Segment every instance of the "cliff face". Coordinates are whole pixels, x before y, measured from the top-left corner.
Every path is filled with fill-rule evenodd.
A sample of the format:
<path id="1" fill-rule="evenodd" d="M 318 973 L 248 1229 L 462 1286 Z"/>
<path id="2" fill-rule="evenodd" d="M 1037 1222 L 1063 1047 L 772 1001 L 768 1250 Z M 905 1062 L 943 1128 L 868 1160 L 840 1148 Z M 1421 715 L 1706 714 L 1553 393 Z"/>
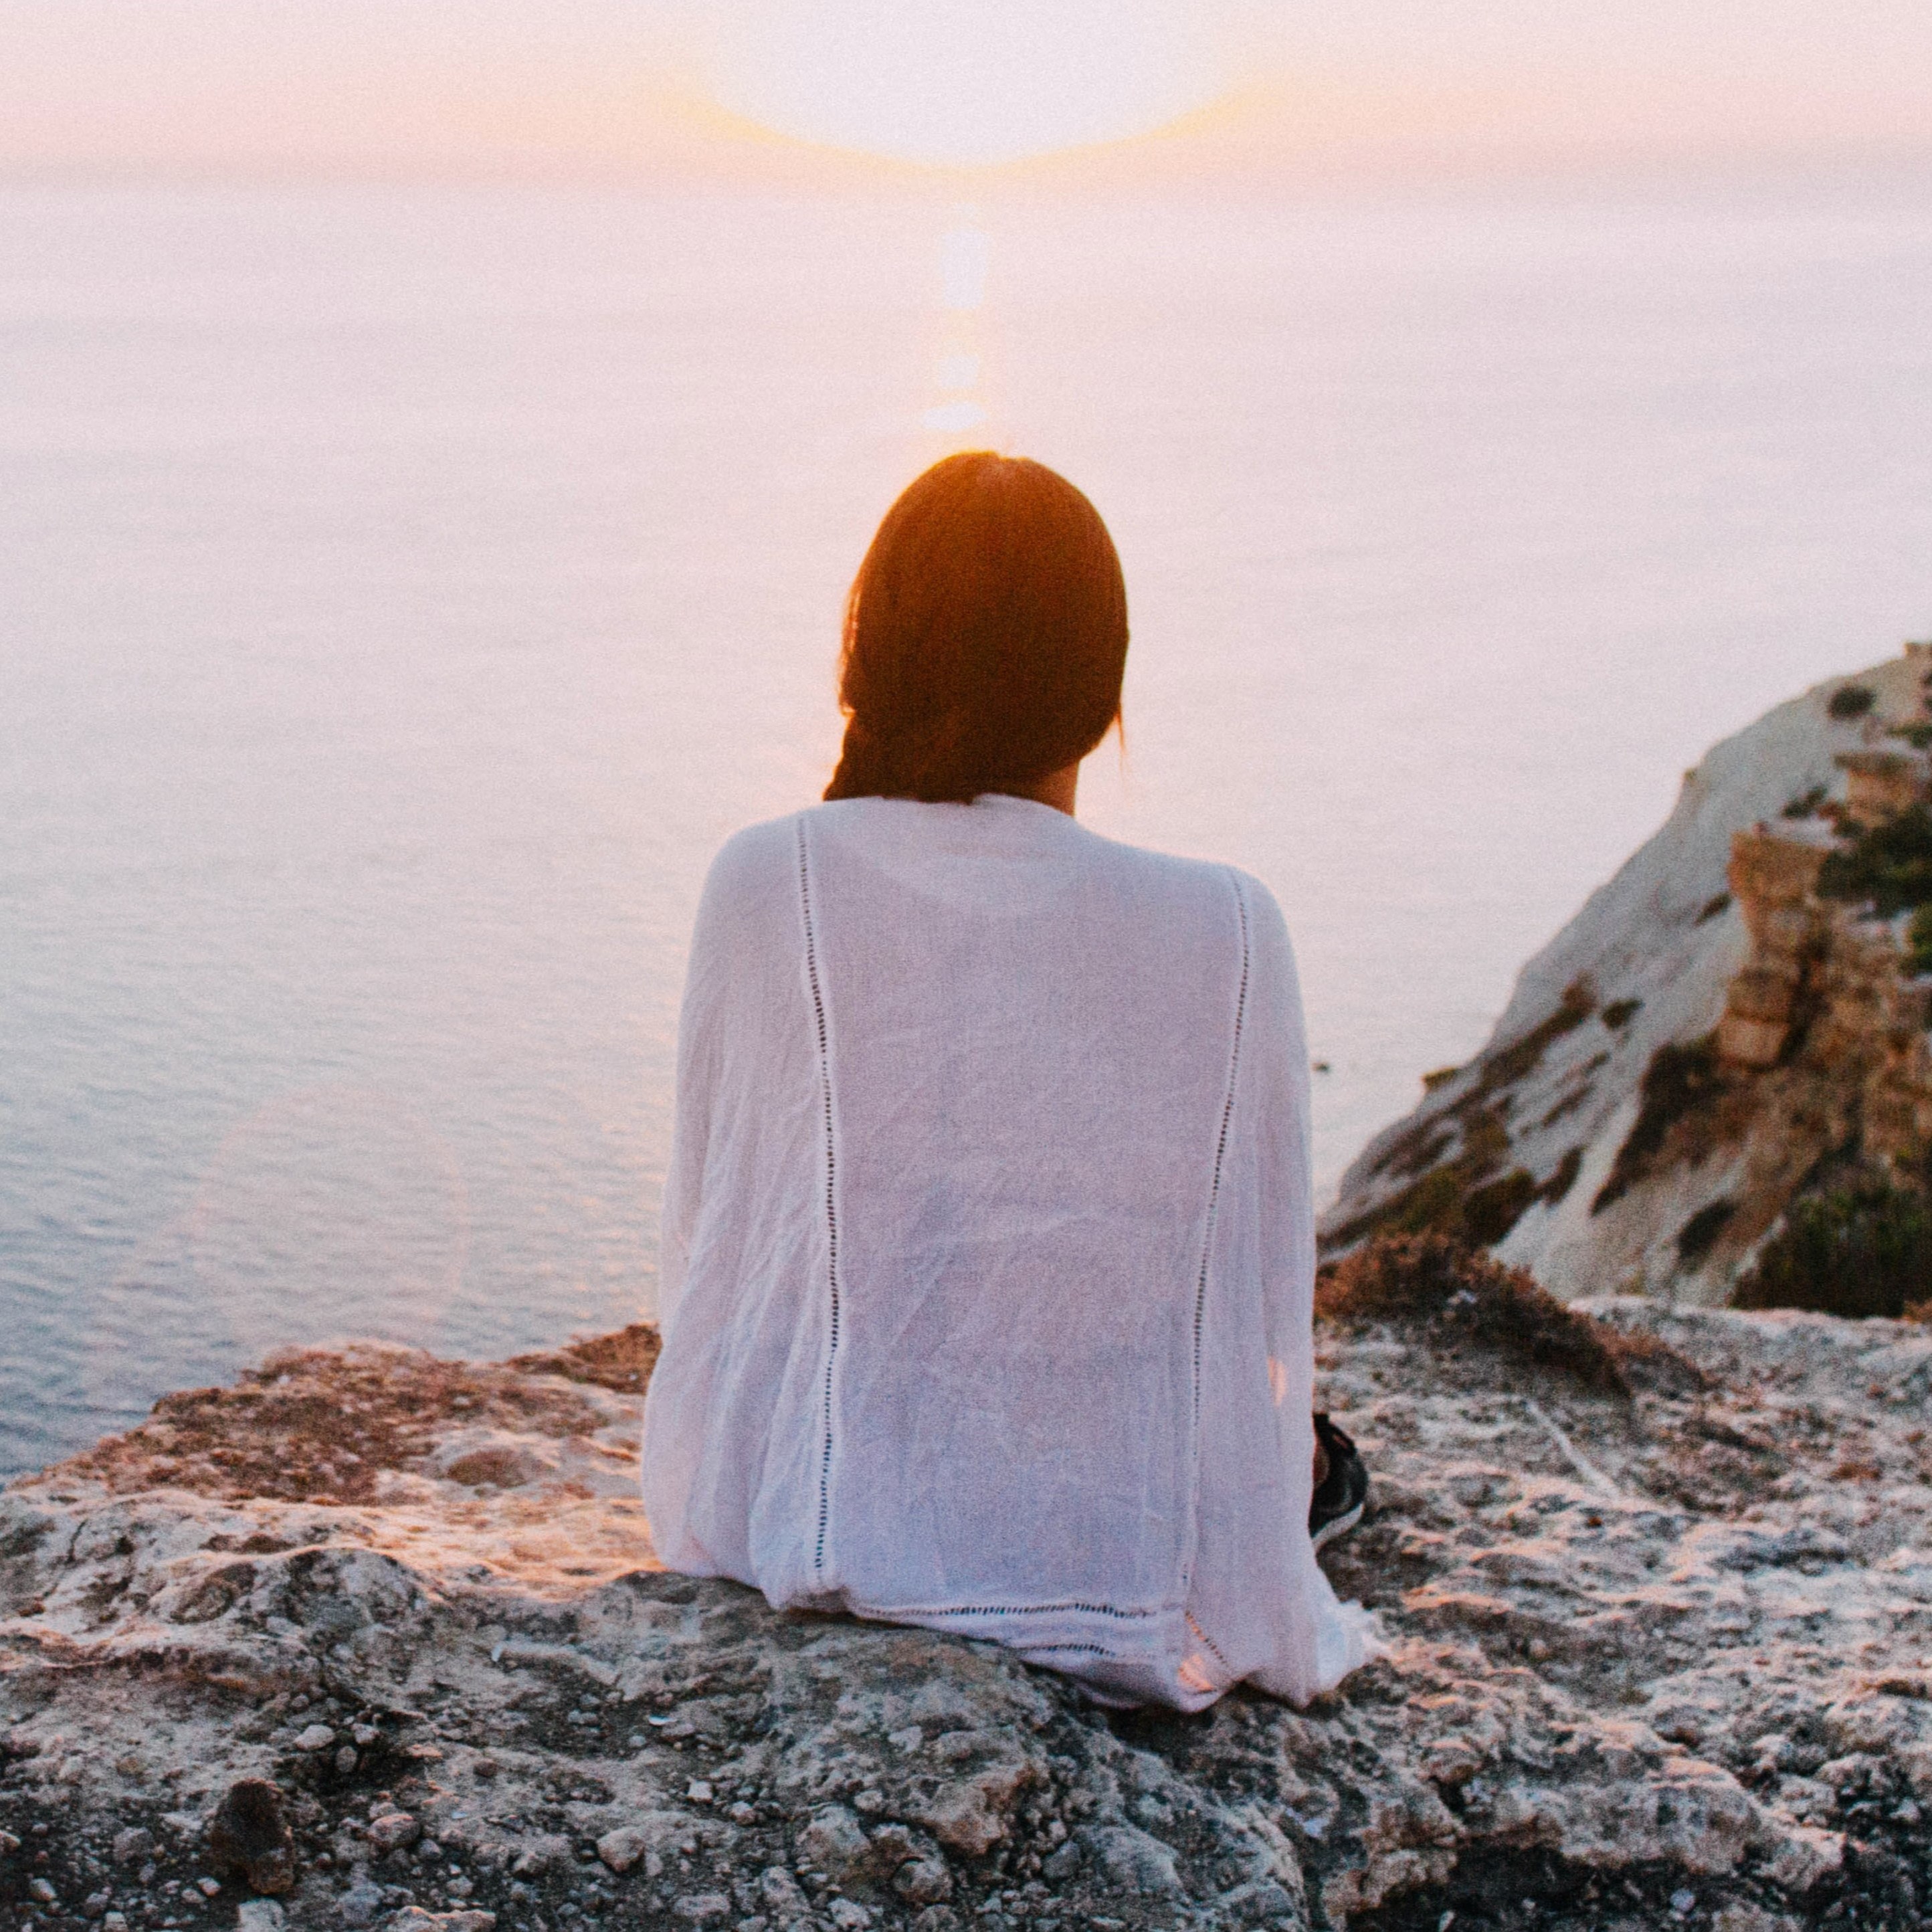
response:
<path id="1" fill-rule="evenodd" d="M 1932 1381 L 1932 1339 L 1912 1325 L 1600 1304 L 1597 1327 L 1553 1306 L 1526 1325 L 1520 1292 L 1438 1255 L 1426 1268 L 1397 1257 L 1394 1300 L 1335 1310 L 1318 1336 L 1324 1397 L 1363 1444 L 1377 1483 L 1369 1521 L 1328 1555 L 1338 1587 L 1378 1606 L 1388 1654 L 1305 1713 L 1238 1692 L 1199 1718 L 1102 1712 L 994 1648 L 825 1616 L 776 1614 L 752 1592 L 657 1571 L 632 1495 L 638 1394 L 651 1355 L 647 1331 L 518 1365 L 471 1366 L 376 1347 L 285 1355 L 234 1388 L 169 1399 L 142 1429 L 0 1492 L 0 1926 L 123 1928 L 734 1926 L 743 1931 L 1205 1927 L 1691 1926 L 1784 1932 L 1821 1920 L 1910 1924 L 1932 1888 L 1919 1807 L 1932 1803 L 1932 1512 L 1920 1413 Z"/>
<path id="2" fill-rule="evenodd" d="M 1714 748 L 1687 779 L 1671 818 L 1525 970 L 1490 1043 L 1467 1066 L 1432 1076 L 1416 1112 L 1379 1135 L 1352 1166 L 1322 1228 L 1328 1250 L 1339 1253 L 1375 1232 L 1448 1227 L 1528 1268 L 1559 1296 L 1628 1290 L 1701 1306 L 1721 1303 L 1798 1191 L 1834 1162 L 1906 1162 L 1932 1143 L 1931 1010 L 1906 957 L 1902 925 L 1817 896 L 1820 868 L 1850 822 L 1878 823 L 1925 796 L 1926 763 L 1894 730 L 1925 722 L 1931 654 L 1915 646 L 1903 658 L 1805 694 Z M 1871 696 L 1864 711 L 1834 716 L 1831 700 L 1848 687 Z"/>

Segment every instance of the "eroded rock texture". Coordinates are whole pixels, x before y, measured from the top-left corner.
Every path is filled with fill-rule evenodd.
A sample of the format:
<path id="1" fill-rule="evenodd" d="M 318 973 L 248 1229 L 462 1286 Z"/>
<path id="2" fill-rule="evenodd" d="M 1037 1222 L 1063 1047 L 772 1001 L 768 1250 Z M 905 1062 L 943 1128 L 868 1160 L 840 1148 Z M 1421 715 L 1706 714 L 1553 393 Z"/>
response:
<path id="1" fill-rule="evenodd" d="M 1351 1166 L 1322 1227 L 1325 1250 L 1338 1255 L 1376 1234 L 1443 1230 L 1490 1247 L 1565 1299 L 1622 1290 L 1699 1306 L 1724 1304 L 1793 1202 L 1834 1169 L 1846 1179 L 1889 1173 L 1917 1186 L 1932 1125 L 1932 996 L 1917 969 L 1906 899 L 1875 908 L 1864 892 L 1828 904 L 1817 896 L 1821 866 L 1855 830 L 1916 803 L 1932 785 L 1920 740 L 1932 721 L 1932 652 L 1912 644 L 1901 657 L 1813 688 L 1714 747 L 1690 772 L 1668 820 L 1525 968 L 1490 1042 L 1467 1064 L 1430 1074 L 1417 1108 L 1377 1135 Z"/>
<path id="2" fill-rule="evenodd" d="M 1539 1356 L 1507 1347 L 1498 1321 L 1394 1295 L 1340 1309 L 1319 1339 L 1324 1398 L 1371 1457 L 1378 1490 L 1364 1528 L 1330 1552 L 1338 1585 L 1378 1606 L 1388 1654 L 1305 1713 L 1238 1694 L 1202 1718 L 1102 1712 L 991 1646 L 770 1610 L 752 1592 L 653 1570 L 627 1463 L 647 1355 L 476 1368 L 381 1348 L 282 1358 L 242 1388 L 165 1405 L 148 1428 L 0 1492 L 0 1925 L 149 1926 L 806 1928 L 1382 1928 L 1913 1925 L 1932 1895 L 1920 1806 L 1932 1805 L 1932 1554 L 1922 1426 L 1932 1343 L 1917 1328 L 1600 1303 L 1593 1342 Z M 354 1445 L 351 1495 L 314 1472 L 332 1439 Z M 362 1405 L 352 1436 L 315 1425 L 328 1402 Z M 280 1460 L 265 1446 L 280 1417 L 295 1435 Z"/>

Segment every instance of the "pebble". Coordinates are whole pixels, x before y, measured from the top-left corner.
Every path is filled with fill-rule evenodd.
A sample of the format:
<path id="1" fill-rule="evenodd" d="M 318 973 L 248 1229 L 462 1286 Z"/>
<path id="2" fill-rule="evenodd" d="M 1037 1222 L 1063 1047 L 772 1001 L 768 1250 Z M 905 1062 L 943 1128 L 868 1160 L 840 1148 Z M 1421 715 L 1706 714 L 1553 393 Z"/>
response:
<path id="1" fill-rule="evenodd" d="M 670 1909 L 674 1915 L 694 1925 L 714 1924 L 730 1916 L 733 1908 L 730 1899 L 721 1893 L 712 1892 L 684 1896 L 674 1901 Z"/>
<path id="2" fill-rule="evenodd" d="M 325 1724 L 317 1724 L 304 1727 L 292 1740 L 292 1747 L 296 1750 L 306 1754 L 313 1754 L 326 1750 L 335 1745 L 337 1734 L 332 1728 Z"/>
<path id="3" fill-rule="evenodd" d="M 414 1844 L 421 1835 L 422 1826 L 412 1814 L 394 1810 L 372 1820 L 367 1829 L 367 1840 L 379 1852 L 387 1853 Z"/>
<path id="4" fill-rule="evenodd" d="M 893 1890 L 913 1905 L 924 1905 L 941 1902 L 950 1898 L 953 1888 L 952 1875 L 943 1858 L 914 1859 L 902 1864 L 892 1880 Z"/>

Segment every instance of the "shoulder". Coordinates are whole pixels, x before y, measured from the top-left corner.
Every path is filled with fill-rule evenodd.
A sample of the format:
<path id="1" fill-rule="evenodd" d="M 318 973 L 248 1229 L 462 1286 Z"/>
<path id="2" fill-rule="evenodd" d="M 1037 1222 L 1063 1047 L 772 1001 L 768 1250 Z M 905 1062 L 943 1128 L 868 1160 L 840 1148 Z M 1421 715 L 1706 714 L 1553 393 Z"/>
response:
<path id="1" fill-rule="evenodd" d="M 806 814 L 797 812 L 781 818 L 753 824 L 733 834 L 714 856 L 706 876 L 705 891 L 707 899 L 746 892 L 762 896 L 778 884 L 796 876 L 800 824 Z"/>
<path id="2" fill-rule="evenodd" d="M 1240 897 L 1250 929 L 1256 940 L 1270 947 L 1288 948 L 1289 941 L 1286 919 L 1279 903 L 1271 890 L 1258 878 L 1233 866 L 1222 868 Z"/>
<path id="3" fill-rule="evenodd" d="M 1224 918 L 1238 916 L 1248 928 L 1286 937 L 1286 928 L 1278 902 L 1268 887 L 1253 875 L 1226 862 L 1179 856 L 1120 843 L 1089 834 L 1097 866 L 1110 872 L 1136 894 L 1169 900 L 1177 907 L 1191 906 L 1208 915 Z"/>
<path id="4" fill-rule="evenodd" d="M 716 854 L 706 873 L 698 910 L 694 944 L 700 952 L 713 943 L 734 948 L 761 934 L 775 933 L 796 900 L 799 860 L 799 813 L 755 824 L 734 833 Z"/>
<path id="5" fill-rule="evenodd" d="M 1298 974 L 1287 922 L 1271 889 L 1251 874 L 1226 862 L 1180 857 L 1133 848 L 1114 846 L 1114 852 L 1131 856 L 1123 874 L 1132 880 L 1132 895 L 1173 940 L 1189 932 L 1214 950 L 1237 942 L 1244 968 L 1258 993 L 1270 988 L 1299 995 Z"/>

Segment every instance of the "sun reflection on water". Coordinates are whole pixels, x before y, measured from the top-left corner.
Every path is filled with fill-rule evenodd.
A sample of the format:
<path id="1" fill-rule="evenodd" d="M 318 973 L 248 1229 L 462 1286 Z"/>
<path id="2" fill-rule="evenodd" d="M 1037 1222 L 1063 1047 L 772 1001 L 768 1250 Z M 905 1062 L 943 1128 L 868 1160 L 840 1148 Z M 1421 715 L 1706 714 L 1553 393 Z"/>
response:
<path id="1" fill-rule="evenodd" d="M 992 261 L 992 238 L 970 208 L 957 211 L 953 224 L 940 236 L 938 250 L 940 305 L 940 338 L 932 364 L 937 397 L 922 410 L 919 420 L 922 430 L 957 444 L 963 440 L 985 440 L 992 414 L 986 394 L 986 358 L 982 348 L 979 326 Z"/>

